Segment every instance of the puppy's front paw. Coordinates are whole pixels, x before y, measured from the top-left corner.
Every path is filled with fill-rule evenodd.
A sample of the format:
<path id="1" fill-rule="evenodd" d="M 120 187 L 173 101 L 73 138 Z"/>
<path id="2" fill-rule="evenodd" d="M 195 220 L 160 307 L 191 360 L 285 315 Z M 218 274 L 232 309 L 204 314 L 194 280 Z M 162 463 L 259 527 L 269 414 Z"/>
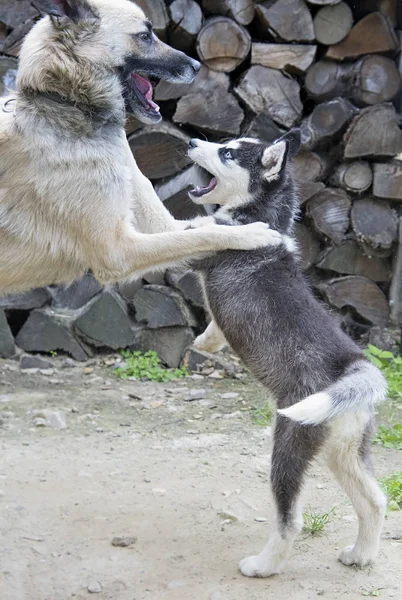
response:
<path id="1" fill-rule="evenodd" d="M 278 570 L 272 569 L 260 555 L 256 556 L 252 556 L 244 559 L 240 562 L 239 567 L 242 574 L 247 577 L 262 578 L 269 577 L 278 573 Z"/>
<path id="2" fill-rule="evenodd" d="M 268 224 L 258 222 L 245 225 L 242 228 L 244 229 L 243 233 L 247 241 L 247 249 L 256 249 L 268 246 L 279 246 L 283 241 L 283 236 L 277 231 L 269 228 Z"/>
<path id="3" fill-rule="evenodd" d="M 356 550 L 355 546 L 352 545 L 347 547 L 342 550 L 339 556 L 340 562 L 347 566 L 352 566 L 365 567 L 373 563 L 375 556 L 364 555 Z"/>

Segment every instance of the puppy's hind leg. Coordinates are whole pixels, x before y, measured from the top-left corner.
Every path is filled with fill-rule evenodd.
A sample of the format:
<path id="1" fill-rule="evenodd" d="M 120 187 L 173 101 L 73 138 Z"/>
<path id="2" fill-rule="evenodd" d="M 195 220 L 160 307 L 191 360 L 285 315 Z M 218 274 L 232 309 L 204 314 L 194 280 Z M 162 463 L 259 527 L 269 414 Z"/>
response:
<path id="1" fill-rule="evenodd" d="M 362 567 L 369 565 L 374 561 L 379 551 L 380 539 L 386 508 L 386 499 L 374 478 L 370 475 L 369 468 L 368 444 L 364 443 L 364 438 L 360 430 L 360 435 L 349 440 L 338 435 L 334 436 L 334 444 L 328 457 L 328 464 L 348 496 L 358 516 L 359 526 L 358 535 L 355 545 L 347 547 L 340 553 L 339 560 L 347 566 L 354 565 Z M 347 432 L 348 423 L 340 428 Z M 348 416 L 350 429 L 350 420 L 354 418 L 354 414 Z M 346 418 L 338 420 L 344 421 Z"/>
<path id="2" fill-rule="evenodd" d="M 276 523 L 267 544 L 259 555 L 244 559 L 239 566 L 243 575 L 250 577 L 267 577 L 282 572 L 293 545 L 295 539 L 301 530 L 303 525 L 302 508 L 300 498 L 304 477 L 311 462 L 321 447 L 322 441 L 322 427 L 301 426 L 291 422 L 287 418 L 278 416 L 275 433 L 271 472 L 271 484 L 276 506 Z"/>

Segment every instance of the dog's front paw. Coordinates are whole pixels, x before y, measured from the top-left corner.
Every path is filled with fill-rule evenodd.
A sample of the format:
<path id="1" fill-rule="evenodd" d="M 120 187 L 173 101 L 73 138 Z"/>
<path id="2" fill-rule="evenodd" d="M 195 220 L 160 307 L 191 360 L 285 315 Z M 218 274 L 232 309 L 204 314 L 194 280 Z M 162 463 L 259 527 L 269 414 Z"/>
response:
<path id="1" fill-rule="evenodd" d="M 278 570 L 272 569 L 270 565 L 265 561 L 261 555 L 256 556 L 252 556 L 244 559 L 239 563 L 239 568 L 242 574 L 247 577 L 262 578 L 269 577 L 278 573 Z"/>
<path id="2" fill-rule="evenodd" d="M 256 249 L 268 246 L 279 246 L 283 241 L 283 236 L 277 231 L 269 228 L 267 224 L 261 222 L 257 222 L 241 226 L 242 232 L 241 232 L 244 237 L 244 244 L 243 249 Z"/>
<path id="3" fill-rule="evenodd" d="M 347 566 L 352 566 L 365 567 L 369 565 L 374 561 L 374 557 L 371 557 L 367 555 L 364 555 L 360 552 L 352 545 L 345 548 L 340 552 L 339 558 L 340 562 Z"/>

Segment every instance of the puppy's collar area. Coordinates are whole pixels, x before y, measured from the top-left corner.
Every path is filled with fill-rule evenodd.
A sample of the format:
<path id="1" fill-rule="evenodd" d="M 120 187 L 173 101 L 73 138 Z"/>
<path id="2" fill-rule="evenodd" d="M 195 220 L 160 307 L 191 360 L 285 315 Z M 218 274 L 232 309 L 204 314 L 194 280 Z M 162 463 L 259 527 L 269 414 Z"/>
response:
<path id="1" fill-rule="evenodd" d="M 114 112 L 107 108 L 92 109 L 87 105 L 74 102 L 69 98 L 55 92 L 42 92 L 38 90 L 34 90 L 25 88 L 19 92 L 22 97 L 29 101 L 42 100 L 59 105 L 59 106 L 71 109 L 75 109 L 81 112 L 85 118 L 100 126 L 111 124 L 121 124 L 125 118 L 125 111 L 123 110 L 118 113 Z"/>

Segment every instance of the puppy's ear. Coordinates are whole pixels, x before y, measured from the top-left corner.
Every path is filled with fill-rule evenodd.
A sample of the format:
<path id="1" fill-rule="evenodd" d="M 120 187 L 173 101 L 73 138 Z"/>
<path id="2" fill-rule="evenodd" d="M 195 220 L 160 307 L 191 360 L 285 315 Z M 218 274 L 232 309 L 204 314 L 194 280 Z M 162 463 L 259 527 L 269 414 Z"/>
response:
<path id="1" fill-rule="evenodd" d="M 61 19 L 65 18 L 76 23 L 80 21 L 89 21 L 98 20 L 99 18 L 94 9 L 86 0 L 32 0 L 32 4 L 41 12 L 55 18 Z"/>
<path id="2" fill-rule="evenodd" d="M 273 181 L 278 178 L 283 167 L 286 163 L 286 157 L 288 150 L 288 146 L 285 140 L 280 140 L 267 148 L 266 148 L 262 156 L 262 164 L 264 171 L 264 177 L 268 182 Z"/>
<path id="3" fill-rule="evenodd" d="M 291 158 L 295 157 L 298 153 L 300 149 L 301 145 L 301 130 L 297 128 L 294 128 L 287 133 L 283 136 L 277 141 L 284 141 L 288 144 L 289 156 Z"/>

